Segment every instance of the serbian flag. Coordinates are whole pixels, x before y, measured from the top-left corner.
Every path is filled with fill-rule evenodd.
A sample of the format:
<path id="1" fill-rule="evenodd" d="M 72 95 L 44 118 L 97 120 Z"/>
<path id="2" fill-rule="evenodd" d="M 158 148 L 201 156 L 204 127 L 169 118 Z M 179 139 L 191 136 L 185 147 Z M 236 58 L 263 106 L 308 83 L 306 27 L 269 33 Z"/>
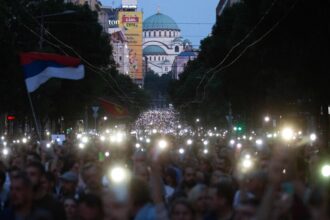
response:
<path id="1" fill-rule="evenodd" d="M 84 67 L 81 63 L 80 59 L 72 57 L 46 53 L 32 52 L 28 52 L 26 53 L 20 53 L 20 61 L 24 71 L 24 76 L 28 92 L 30 93 L 36 90 L 43 84 L 52 78 L 57 78 L 75 80 L 84 79 Z"/>
<path id="2" fill-rule="evenodd" d="M 122 106 L 111 102 L 105 99 L 101 98 L 99 98 L 100 104 L 103 109 L 111 114 L 111 116 L 116 117 L 127 117 L 129 114 L 127 109 Z"/>

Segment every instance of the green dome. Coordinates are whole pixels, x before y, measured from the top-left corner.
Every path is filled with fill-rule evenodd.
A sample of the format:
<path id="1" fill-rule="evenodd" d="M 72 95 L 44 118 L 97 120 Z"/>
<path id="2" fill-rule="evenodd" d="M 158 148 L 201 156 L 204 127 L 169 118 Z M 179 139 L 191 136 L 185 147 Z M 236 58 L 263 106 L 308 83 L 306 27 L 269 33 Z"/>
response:
<path id="1" fill-rule="evenodd" d="M 164 49 L 159 46 L 155 45 L 150 45 L 146 47 L 143 50 L 143 55 L 167 55 Z"/>
<path id="2" fill-rule="evenodd" d="M 151 16 L 146 19 L 143 24 L 143 30 L 176 30 L 180 31 L 180 30 L 178 26 L 174 20 L 168 16 L 161 13 L 157 13 L 157 14 Z"/>

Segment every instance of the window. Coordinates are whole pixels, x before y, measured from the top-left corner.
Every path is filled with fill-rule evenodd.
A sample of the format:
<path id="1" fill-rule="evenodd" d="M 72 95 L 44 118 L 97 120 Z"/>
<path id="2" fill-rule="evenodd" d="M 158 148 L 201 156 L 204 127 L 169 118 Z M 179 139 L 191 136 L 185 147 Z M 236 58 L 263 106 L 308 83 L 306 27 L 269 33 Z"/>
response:
<path id="1" fill-rule="evenodd" d="M 168 67 L 165 67 L 165 72 L 169 71 L 168 70 Z"/>
<path id="2" fill-rule="evenodd" d="M 162 37 L 162 33 L 163 32 L 159 31 L 159 37 Z"/>
<path id="3" fill-rule="evenodd" d="M 156 31 L 154 31 L 154 35 L 152 36 L 156 37 Z"/>
<path id="4" fill-rule="evenodd" d="M 160 57 L 158 57 L 158 61 L 160 61 Z"/>
<path id="5" fill-rule="evenodd" d="M 165 37 L 167 37 L 167 31 L 165 31 Z"/>
<path id="6" fill-rule="evenodd" d="M 122 61 L 122 56 L 119 56 L 119 60 Z"/>
<path id="7" fill-rule="evenodd" d="M 175 46 L 175 52 L 179 52 L 179 46 Z"/>
<path id="8" fill-rule="evenodd" d="M 169 37 L 172 37 L 172 32 L 170 31 L 169 33 Z"/>

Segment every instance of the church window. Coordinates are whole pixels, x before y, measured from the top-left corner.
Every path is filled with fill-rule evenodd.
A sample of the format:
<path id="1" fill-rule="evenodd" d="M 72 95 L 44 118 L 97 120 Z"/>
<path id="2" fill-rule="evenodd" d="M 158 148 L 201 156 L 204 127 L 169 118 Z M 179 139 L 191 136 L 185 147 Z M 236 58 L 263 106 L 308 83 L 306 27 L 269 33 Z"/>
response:
<path id="1" fill-rule="evenodd" d="M 152 36 L 156 37 L 156 31 L 154 31 L 154 35 Z"/>
<path id="2" fill-rule="evenodd" d="M 119 56 L 119 60 L 122 61 L 122 56 Z"/>
<path id="3" fill-rule="evenodd" d="M 172 32 L 170 31 L 169 33 L 169 37 L 172 37 Z"/>
<path id="4" fill-rule="evenodd" d="M 175 46 L 175 52 L 179 52 L 179 46 Z"/>
<path id="5" fill-rule="evenodd" d="M 159 31 L 159 37 L 162 37 L 162 33 L 163 32 Z"/>
<path id="6" fill-rule="evenodd" d="M 167 31 L 165 31 L 165 37 L 167 37 Z"/>
<path id="7" fill-rule="evenodd" d="M 158 61 L 160 61 L 160 57 L 158 57 Z"/>
<path id="8" fill-rule="evenodd" d="M 168 71 L 168 67 L 165 67 L 165 71 L 167 72 Z"/>

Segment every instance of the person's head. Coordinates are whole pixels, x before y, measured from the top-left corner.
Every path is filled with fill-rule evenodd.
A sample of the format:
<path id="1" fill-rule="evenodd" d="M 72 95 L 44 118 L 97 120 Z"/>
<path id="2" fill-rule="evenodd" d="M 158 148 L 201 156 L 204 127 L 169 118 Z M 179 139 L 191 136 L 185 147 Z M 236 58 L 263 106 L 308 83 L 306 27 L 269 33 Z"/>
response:
<path id="1" fill-rule="evenodd" d="M 191 167 L 187 167 L 184 169 L 183 178 L 184 185 L 190 188 L 192 188 L 196 183 L 196 175 L 195 170 Z"/>
<path id="2" fill-rule="evenodd" d="M 179 200 L 174 201 L 170 210 L 170 219 L 173 220 L 193 220 L 195 215 L 194 210 L 190 203 L 186 200 L 182 199 L 177 199 Z"/>
<path id="3" fill-rule="evenodd" d="M 220 212 L 223 210 L 225 210 L 232 209 L 235 191 L 234 187 L 233 186 L 233 182 L 228 180 L 222 180 L 217 184 L 215 188 L 216 190 L 216 196 L 214 201 L 215 203 L 214 205 L 219 212 Z"/>
<path id="4" fill-rule="evenodd" d="M 82 176 L 83 180 L 86 185 L 88 189 L 93 190 L 99 190 L 102 186 L 102 173 L 100 168 L 95 164 L 91 163 L 88 163 L 84 165 L 82 169 Z"/>
<path id="5" fill-rule="evenodd" d="M 73 220 L 77 219 L 77 202 L 74 198 L 70 197 L 66 198 L 63 201 L 64 208 L 66 213 L 67 220 Z"/>
<path id="6" fill-rule="evenodd" d="M 175 188 L 177 185 L 177 175 L 175 169 L 171 168 L 168 168 L 165 172 L 165 182 L 166 184 Z"/>
<path id="7" fill-rule="evenodd" d="M 149 170 L 147 166 L 143 164 L 141 164 L 136 166 L 135 167 L 135 173 L 134 173 L 136 177 L 137 177 L 144 180 L 144 181 L 148 183 L 149 181 Z"/>
<path id="8" fill-rule="evenodd" d="M 37 162 L 41 162 L 41 158 L 38 154 L 33 152 L 29 152 L 26 156 L 26 161 L 29 165 L 29 163 Z"/>
<path id="9" fill-rule="evenodd" d="M 119 198 L 116 198 L 116 195 L 113 193 L 115 192 L 107 192 L 102 195 L 103 200 L 103 206 L 105 218 L 103 219 L 108 220 L 116 220 L 129 219 L 129 208 L 127 203 L 128 202 Z"/>
<path id="10" fill-rule="evenodd" d="M 248 177 L 247 188 L 248 191 L 252 193 L 257 197 L 260 199 L 265 189 L 267 182 L 267 174 L 263 171 L 255 171 Z"/>
<path id="11" fill-rule="evenodd" d="M 78 182 L 78 178 L 77 174 L 71 171 L 69 171 L 65 173 L 60 177 L 61 190 L 64 195 L 74 195 Z"/>
<path id="12" fill-rule="evenodd" d="M 86 220 L 99 220 L 103 218 L 103 210 L 102 201 L 98 196 L 91 194 L 87 194 L 80 197 L 78 204 L 78 212 L 79 218 L 77 219 Z"/>
<path id="13" fill-rule="evenodd" d="M 32 162 L 28 164 L 26 168 L 26 172 L 33 186 L 34 190 L 38 190 L 39 187 L 41 183 L 41 179 L 45 172 L 43 165 L 39 162 Z"/>
<path id="14" fill-rule="evenodd" d="M 46 172 L 46 174 L 45 172 L 43 176 L 42 174 L 41 181 L 41 187 L 42 187 L 44 192 L 46 192 L 50 194 L 52 193 L 55 186 L 56 180 L 55 176 L 51 173 L 50 172 Z"/>
<path id="15" fill-rule="evenodd" d="M 25 173 L 21 173 L 16 175 L 11 178 L 10 191 L 10 204 L 16 209 L 18 209 L 27 205 L 31 205 L 33 200 L 33 190 L 31 181 Z"/>
<path id="16" fill-rule="evenodd" d="M 243 200 L 235 210 L 235 215 L 234 220 L 251 220 L 256 218 L 256 214 L 258 205 L 257 201 L 253 199 L 246 199 L 248 200 Z"/>
<path id="17" fill-rule="evenodd" d="M 16 155 L 12 158 L 10 166 L 12 167 L 16 167 L 20 169 L 24 169 L 25 163 L 24 157 L 23 156 L 18 154 L 19 155 Z"/>
<path id="18" fill-rule="evenodd" d="M 231 162 L 229 158 L 225 156 L 219 156 L 219 157 L 215 159 L 215 169 L 222 171 L 222 172 L 227 174 L 230 173 L 232 167 L 230 166 L 232 166 Z"/>
<path id="19" fill-rule="evenodd" d="M 130 207 L 132 215 L 135 215 L 138 211 L 138 210 L 151 201 L 151 197 L 149 188 L 146 182 L 143 180 L 139 178 L 132 178 L 129 183 L 128 188 L 129 197 Z"/>
<path id="20" fill-rule="evenodd" d="M 207 188 L 206 186 L 201 184 L 197 184 L 196 186 L 191 189 L 188 195 L 188 200 L 193 207 L 195 211 L 199 213 L 203 213 L 206 211 L 207 205 Z"/>

